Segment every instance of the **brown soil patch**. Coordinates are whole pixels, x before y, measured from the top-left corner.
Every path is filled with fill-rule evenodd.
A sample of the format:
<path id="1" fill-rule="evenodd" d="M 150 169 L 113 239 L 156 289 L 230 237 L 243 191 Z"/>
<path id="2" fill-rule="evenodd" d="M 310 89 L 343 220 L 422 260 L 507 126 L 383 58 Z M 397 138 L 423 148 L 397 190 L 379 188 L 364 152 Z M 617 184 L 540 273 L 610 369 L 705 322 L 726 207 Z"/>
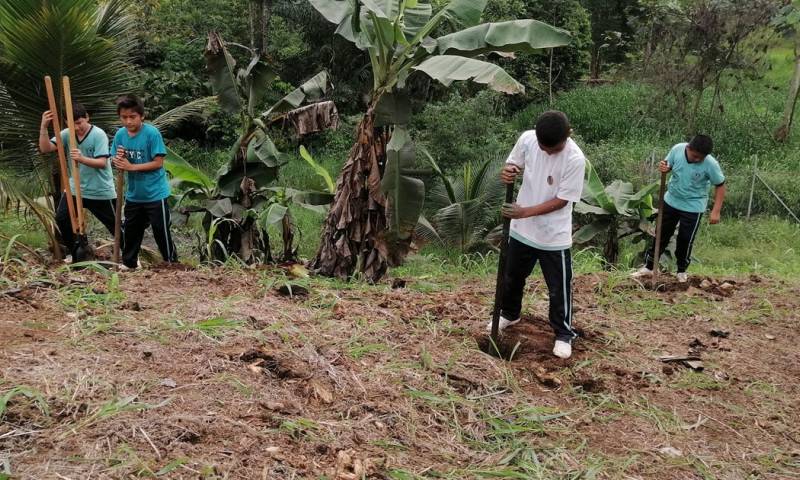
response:
<path id="1" fill-rule="evenodd" d="M 414 281 L 339 289 L 337 284 L 315 279 L 305 283 L 306 297 L 282 297 L 268 271 L 187 270 L 171 266 L 120 275 L 119 291 L 103 276 L 89 271 L 54 278 L 55 285 L 0 296 L 0 395 L 21 384 L 36 390 L 47 408 L 26 396 L 13 396 L 0 423 L 0 471 L 5 461 L 16 478 L 268 478 L 496 478 L 502 471 L 553 479 L 594 471 L 599 478 L 788 478 L 800 473 L 798 313 L 799 286 L 768 279 L 738 279 L 728 297 L 694 283 L 658 293 L 599 274 L 575 278 L 575 321 L 582 334 L 569 361 L 553 357 L 544 285 L 532 282 L 524 321 L 507 331 L 507 342 L 519 346 L 511 363 L 493 358 L 477 349 L 491 307 L 492 281 L 456 285 L 449 291 L 417 291 Z M 686 355 L 690 350 L 700 355 L 706 369 L 700 373 L 657 360 L 660 355 Z"/>

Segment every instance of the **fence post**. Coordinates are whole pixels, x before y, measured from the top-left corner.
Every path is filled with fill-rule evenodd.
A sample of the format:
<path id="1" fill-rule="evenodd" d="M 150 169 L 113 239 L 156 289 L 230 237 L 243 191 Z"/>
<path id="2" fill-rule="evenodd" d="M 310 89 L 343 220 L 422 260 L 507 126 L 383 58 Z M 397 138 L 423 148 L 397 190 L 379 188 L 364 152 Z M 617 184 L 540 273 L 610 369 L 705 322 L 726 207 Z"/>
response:
<path id="1" fill-rule="evenodd" d="M 749 221 L 751 217 L 752 208 L 754 196 L 756 181 L 758 162 L 758 156 L 756 155 L 754 160 L 753 171 L 753 175 L 750 193 L 749 198 L 747 214 L 747 220 Z"/>

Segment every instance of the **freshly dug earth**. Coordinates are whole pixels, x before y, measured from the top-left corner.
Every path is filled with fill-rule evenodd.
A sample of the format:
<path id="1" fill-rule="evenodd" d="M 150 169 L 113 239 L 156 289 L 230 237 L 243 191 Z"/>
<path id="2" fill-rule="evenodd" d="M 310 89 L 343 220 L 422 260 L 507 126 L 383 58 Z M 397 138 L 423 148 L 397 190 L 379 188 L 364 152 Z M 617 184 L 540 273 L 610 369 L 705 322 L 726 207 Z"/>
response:
<path id="1" fill-rule="evenodd" d="M 575 323 L 582 332 L 570 361 L 552 357 L 552 335 L 546 320 L 546 288 L 538 278 L 529 285 L 524 322 L 510 330 L 505 340 L 517 346 L 513 360 L 505 363 L 478 350 L 491 307 L 492 279 L 439 279 L 436 284 L 392 281 L 374 287 L 316 279 L 295 281 L 309 291 L 287 297 L 284 272 L 273 270 L 185 270 L 170 268 L 108 276 L 90 271 L 54 274 L 48 282 L 31 283 L 0 296 L 0 470 L 20 479 L 161 477 L 254 479 L 467 478 L 753 478 L 776 479 L 800 478 L 800 417 L 799 284 L 763 278 L 719 279 L 696 279 L 691 286 L 668 285 L 656 293 L 619 276 L 587 275 L 575 279 Z M 691 354 L 702 359 L 703 372 L 693 371 L 680 362 L 663 363 L 658 357 Z"/>

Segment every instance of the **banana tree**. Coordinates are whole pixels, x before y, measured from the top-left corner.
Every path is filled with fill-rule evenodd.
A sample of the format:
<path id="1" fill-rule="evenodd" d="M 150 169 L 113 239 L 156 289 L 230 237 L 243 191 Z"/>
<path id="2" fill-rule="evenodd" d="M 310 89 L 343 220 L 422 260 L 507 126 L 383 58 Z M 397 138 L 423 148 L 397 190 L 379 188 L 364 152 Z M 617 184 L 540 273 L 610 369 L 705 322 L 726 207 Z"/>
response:
<path id="1" fill-rule="evenodd" d="M 504 187 L 499 178 L 499 171 L 503 164 L 503 158 L 490 158 L 481 162 L 468 162 L 461 166 L 460 175 L 454 176 L 445 174 L 431 156 L 426 154 L 430 166 L 441 180 L 430 192 L 429 203 L 433 210 L 429 221 L 425 216 L 421 216 L 415 234 L 425 240 L 434 242 L 445 246 L 458 248 L 462 252 L 476 251 L 490 246 L 487 237 L 500 222 L 499 210 L 504 198 Z"/>
<path id="2" fill-rule="evenodd" d="M 604 186 L 597 173 L 590 163 L 587 163 L 587 177 L 584 188 L 583 199 L 574 207 L 577 213 L 587 215 L 591 221 L 579 229 L 573 236 L 574 242 L 581 244 L 589 242 L 599 235 L 604 234 L 603 257 L 607 266 L 615 266 L 619 257 L 619 244 L 622 239 L 630 237 L 634 242 L 644 241 L 655 233 L 650 217 L 655 213 L 653 205 L 653 194 L 658 188 L 658 184 L 654 183 L 646 186 L 637 192 L 631 183 L 618 180 L 613 181 L 610 185 Z"/>
<path id="3" fill-rule="evenodd" d="M 202 205 L 198 211 L 205 212 L 204 224 L 208 233 L 215 218 L 225 218 L 233 221 L 218 222 L 213 230 L 215 237 L 213 244 L 220 246 L 215 251 L 218 257 L 234 254 L 247 263 L 270 260 L 269 241 L 265 225 L 258 221 L 269 201 L 264 194 L 277 178 L 279 168 L 289 158 L 277 149 L 268 132 L 268 124 L 306 103 L 320 100 L 331 87 L 327 73 L 322 71 L 263 112 L 257 111 L 272 83 L 279 76 L 255 53 L 248 65 L 237 70 L 235 61 L 218 33 L 210 32 L 205 51 L 206 63 L 212 86 L 222 110 L 240 117 L 241 134 L 231 150 L 229 162 L 218 172 L 211 192 L 202 182 L 188 192 L 189 196 L 201 199 Z"/>
<path id="4" fill-rule="evenodd" d="M 524 87 L 499 66 L 485 60 L 491 52 L 505 53 L 557 47 L 569 44 L 570 36 L 567 32 L 533 20 L 478 24 L 488 0 L 452 0 L 434 14 L 432 5 L 414 0 L 309 0 L 310 4 L 327 20 L 336 25 L 336 32 L 367 53 L 371 64 L 373 81 L 369 103 L 357 130 L 356 141 L 339 176 L 334 201 L 325 223 L 320 247 L 311 267 L 323 275 L 348 278 L 358 269 L 368 281 L 378 281 L 390 266 L 401 262 L 411 247 L 413 233 L 423 206 L 425 187 L 421 180 L 414 177 L 415 149 L 406 129 L 409 99 L 404 89 L 408 77 L 415 72 L 421 72 L 447 86 L 455 81 L 470 80 L 509 94 L 524 92 Z M 436 38 L 431 36 L 445 20 L 460 25 L 466 29 Z"/>

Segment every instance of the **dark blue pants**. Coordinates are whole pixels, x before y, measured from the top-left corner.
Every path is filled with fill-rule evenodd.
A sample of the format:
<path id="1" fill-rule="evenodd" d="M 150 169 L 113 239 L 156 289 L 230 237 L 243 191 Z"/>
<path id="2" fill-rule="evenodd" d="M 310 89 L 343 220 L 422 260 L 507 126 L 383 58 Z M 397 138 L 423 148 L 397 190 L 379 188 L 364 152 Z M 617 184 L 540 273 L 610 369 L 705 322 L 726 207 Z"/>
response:
<path id="1" fill-rule="evenodd" d="M 115 226 L 115 199 L 103 200 L 98 200 L 83 198 L 82 201 L 84 208 L 89 210 L 107 229 L 113 238 Z M 62 241 L 66 248 L 66 252 L 72 252 L 75 244 L 75 238 L 70 221 L 68 208 L 66 202 L 66 194 L 62 193 L 55 215 L 56 224 L 60 232 Z M 75 196 L 73 196 L 73 204 L 77 207 Z"/>
<path id="2" fill-rule="evenodd" d="M 165 262 L 177 262 L 177 254 L 170 230 L 170 210 L 166 199 L 160 201 L 144 203 L 127 201 L 124 208 L 124 235 L 123 264 L 130 268 L 136 268 L 144 234 L 148 226 L 152 228 L 153 235 L 159 250 Z"/>
<path id="3" fill-rule="evenodd" d="M 526 281 L 538 261 L 541 266 L 542 272 L 549 291 L 549 321 L 557 340 L 571 342 L 577 335 L 572 326 L 572 263 L 570 250 L 550 251 L 542 250 L 529 246 L 511 238 L 508 245 L 506 269 L 504 277 L 503 298 L 501 304 L 501 315 L 508 320 L 514 320 L 520 317 L 523 297 Z"/>
<path id="4" fill-rule="evenodd" d="M 694 241 L 699 228 L 702 217 L 702 213 L 685 212 L 674 208 L 665 202 L 662 222 L 661 239 L 660 248 L 662 254 L 666 250 L 675 231 L 678 226 L 678 232 L 675 253 L 677 264 L 677 270 L 679 273 L 686 272 L 691 262 L 691 257 Z M 652 270 L 654 266 L 655 245 L 653 241 L 645 253 L 645 261 L 646 267 Z"/>

